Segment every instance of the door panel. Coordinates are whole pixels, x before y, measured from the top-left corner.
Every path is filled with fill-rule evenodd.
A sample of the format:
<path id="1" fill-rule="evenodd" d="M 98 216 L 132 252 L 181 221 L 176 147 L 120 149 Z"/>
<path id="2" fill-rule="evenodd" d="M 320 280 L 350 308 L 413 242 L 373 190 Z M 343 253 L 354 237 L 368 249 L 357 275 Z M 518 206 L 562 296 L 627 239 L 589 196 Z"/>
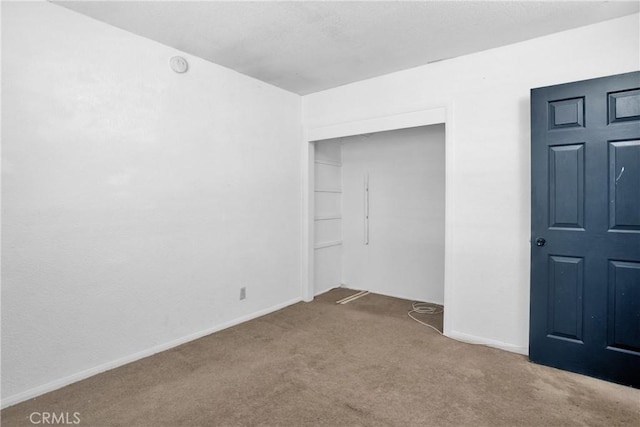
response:
<path id="1" fill-rule="evenodd" d="M 610 289 L 608 310 L 610 314 L 608 336 L 608 347 L 627 350 L 640 353 L 640 330 L 638 318 L 640 311 L 640 263 L 636 262 L 610 261 L 609 285 Z"/>
<path id="2" fill-rule="evenodd" d="M 584 144 L 575 144 L 573 145 L 551 146 L 549 156 L 550 163 L 549 168 L 549 180 L 550 196 L 549 203 L 551 223 L 551 227 L 583 228 L 584 218 Z"/>
<path id="3" fill-rule="evenodd" d="M 582 308 L 584 273 L 583 258 L 550 256 L 549 305 L 548 335 L 554 337 L 562 337 L 582 342 Z"/>
<path id="4" fill-rule="evenodd" d="M 584 127 L 584 98 L 581 97 L 572 99 L 549 102 L 549 130 L 577 127 Z"/>
<path id="5" fill-rule="evenodd" d="M 610 93 L 609 96 L 609 119 L 610 123 L 627 121 L 640 120 L 640 90 L 636 89 Z"/>
<path id="6" fill-rule="evenodd" d="M 615 231 L 622 230 L 640 232 L 640 182 L 640 141 L 611 142 L 609 147 L 609 193 L 611 197 L 610 202 L 610 230 Z"/>
<path id="7" fill-rule="evenodd" d="M 535 89 L 531 91 L 532 135 L 532 221 L 530 357 L 532 361 L 629 385 L 640 387 L 640 72 Z"/>

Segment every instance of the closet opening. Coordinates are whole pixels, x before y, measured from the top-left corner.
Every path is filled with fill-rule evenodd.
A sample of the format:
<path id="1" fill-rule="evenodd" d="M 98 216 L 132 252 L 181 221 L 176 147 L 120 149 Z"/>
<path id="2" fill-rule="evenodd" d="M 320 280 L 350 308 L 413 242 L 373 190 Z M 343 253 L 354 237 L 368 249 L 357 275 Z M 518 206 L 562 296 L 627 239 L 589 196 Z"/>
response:
<path id="1" fill-rule="evenodd" d="M 445 216 L 446 146 L 445 123 L 434 124 L 311 141 L 309 166 L 310 210 L 310 280 L 314 297 L 336 287 L 341 287 L 443 306 L 445 302 Z M 415 318 L 432 323 L 442 332 L 442 315 L 437 319 L 419 312 L 414 314 Z"/>

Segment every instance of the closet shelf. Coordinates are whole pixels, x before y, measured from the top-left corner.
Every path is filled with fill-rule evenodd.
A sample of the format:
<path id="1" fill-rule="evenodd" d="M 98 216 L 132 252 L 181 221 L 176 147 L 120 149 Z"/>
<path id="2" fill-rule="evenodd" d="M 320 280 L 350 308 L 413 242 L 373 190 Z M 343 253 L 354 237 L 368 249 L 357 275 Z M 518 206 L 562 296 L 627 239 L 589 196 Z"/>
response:
<path id="1" fill-rule="evenodd" d="M 317 192 L 336 193 L 342 193 L 342 190 L 339 188 L 317 188 L 313 191 Z"/>
<path id="2" fill-rule="evenodd" d="M 315 249 L 319 249 L 337 246 L 343 245 L 341 240 L 339 241 L 334 241 L 319 243 L 313 248 Z"/>
<path id="3" fill-rule="evenodd" d="M 340 167 L 342 166 L 342 163 L 334 161 L 326 160 L 315 160 L 314 162 L 317 164 L 322 164 L 331 166 Z"/>
<path id="4" fill-rule="evenodd" d="M 331 220 L 341 219 L 342 218 L 341 215 L 325 215 L 321 216 L 317 216 L 313 219 L 316 221 Z"/>

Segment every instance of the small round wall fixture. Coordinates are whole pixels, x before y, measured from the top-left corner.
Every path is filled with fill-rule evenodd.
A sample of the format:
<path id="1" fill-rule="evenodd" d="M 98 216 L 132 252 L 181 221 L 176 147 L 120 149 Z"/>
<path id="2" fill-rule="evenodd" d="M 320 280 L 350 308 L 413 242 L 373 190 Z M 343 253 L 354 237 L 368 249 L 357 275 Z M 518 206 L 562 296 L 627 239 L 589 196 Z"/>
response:
<path id="1" fill-rule="evenodd" d="M 180 56 L 175 56 L 170 58 L 170 65 L 172 70 L 177 73 L 185 73 L 188 69 L 188 64 L 185 58 L 184 58 Z"/>

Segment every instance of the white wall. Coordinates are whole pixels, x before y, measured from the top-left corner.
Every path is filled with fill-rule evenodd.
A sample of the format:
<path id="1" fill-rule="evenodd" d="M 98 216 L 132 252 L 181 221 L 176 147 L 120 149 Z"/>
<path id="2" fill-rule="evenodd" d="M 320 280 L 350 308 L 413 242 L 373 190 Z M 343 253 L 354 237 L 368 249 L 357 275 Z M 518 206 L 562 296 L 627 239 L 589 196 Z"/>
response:
<path id="1" fill-rule="evenodd" d="M 315 143 L 314 148 L 315 153 L 314 160 L 314 235 L 315 239 L 314 248 L 314 296 L 323 293 L 333 288 L 341 286 L 342 262 L 342 148 L 339 140 L 328 140 Z"/>
<path id="2" fill-rule="evenodd" d="M 348 287 L 402 298 L 444 304 L 444 274 L 445 164 L 444 125 L 434 125 L 344 138 L 342 147 L 343 163 L 343 268 L 342 281 Z M 364 244 L 364 205 L 363 184 L 365 174 L 369 177 L 369 245 Z"/>
<path id="3" fill-rule="evenodd" d="M 46 2 L 30 3 L 2 2 L 2 193 L 3 201 L 2 250 L 2 391 L 3 406 L 300 299 L 300 158 L 301 154 L 300 97 L 200 59 L 188 57 L 190 68 L 187 74 L 177 75 L 169 69 L 168 59 L 180 52 Z M 247 286 L 247 300 L 239 301 L 239 287 Z"/>
<path id="4" fill-rule="evenodd" d="M 640 68 L 639 16 L 637 14 L 512 45 L 440 62 L 355 83 L 303 97 L 303 121 L 307 133 L 314 134 L 313 129 L 437 107 L 447 106 L 452 120 L 447 122 L 451 182 L 447 181 L 453 197 L 447 207 L 447 218 L 452 229 L 451 247 L 447 248 L 448 266 L 447 274 L 449 323 L 445 326 L 451 336 L 489 343 L 520 352 L 527 352 L 529 308 L 530 158 L 529 89 L 536 87 L 632 71 Z"/>

